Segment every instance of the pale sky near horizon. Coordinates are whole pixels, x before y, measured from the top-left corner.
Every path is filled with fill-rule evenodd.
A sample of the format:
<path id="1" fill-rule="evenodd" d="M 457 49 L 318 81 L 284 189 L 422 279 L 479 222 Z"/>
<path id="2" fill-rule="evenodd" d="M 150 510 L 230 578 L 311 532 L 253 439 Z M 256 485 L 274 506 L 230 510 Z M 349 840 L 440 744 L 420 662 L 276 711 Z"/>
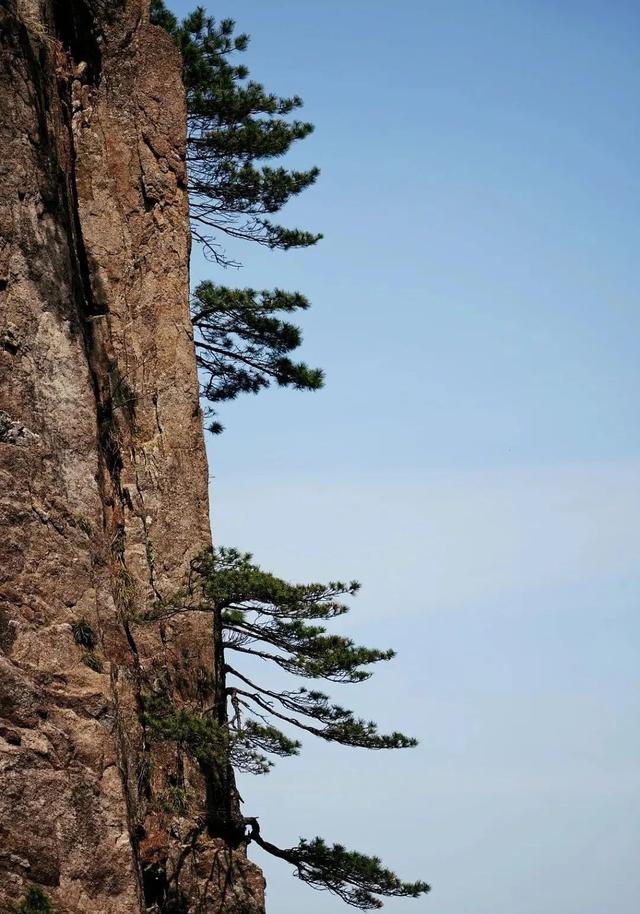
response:
<path id="1" fill-rule="evenodd" d="M 296 166 L 320 165 L 321 179 L 284 212 L 284 221 L 326 234 L 314 250 L 275 254 L 247 246 L 232 250 L 246 266 L 226 273 L 194 256 L 193 279 L 300 290 L 311 298 L 302 357 L 327 369 L 327 388 L 315 395 L 275 390 L 222 407 L 225 434 L 209 441 L 213 524 L 216 541 L 252 551 L 263 566 L 293 579 L 358 578 L 364 583 L 347 626 L 362 643 L 398 648 L 398 657 L 362 686 L 335 688 L 335 697 L 388 728 L 400 728 L 421 739 L 415 750 L 383 754 L 305 742 L 301 758 L 281 761 L 267 778 L 241 779 L 246 813 L 259 816 L 264 836 L 283 846 L 317 834 L 380 857 L 405 878 L 426 878 L 434 891 L 420 900 L 388 900 L 388 914 L 635 914 L 640 908 L 639 568 L 640 518 L 640 311 L 638 307 L 640 219 L 640 6 L 631 2 L 489 0 L 294 2 L 290 0 L 218 0 L 208 6 L 216 16 L 232 16 L 253 38 L 244 59 L 256 79 L 280 94 L 300 94 L 316 131 L 288 160 Z M 340 900 L 293 880 L 286 865 L 251 851 L 267 874 L 269 914 L 339 914 L 348 910 Z M 184 13 L 195 3 L 174 0 L 172 9 Z"/>

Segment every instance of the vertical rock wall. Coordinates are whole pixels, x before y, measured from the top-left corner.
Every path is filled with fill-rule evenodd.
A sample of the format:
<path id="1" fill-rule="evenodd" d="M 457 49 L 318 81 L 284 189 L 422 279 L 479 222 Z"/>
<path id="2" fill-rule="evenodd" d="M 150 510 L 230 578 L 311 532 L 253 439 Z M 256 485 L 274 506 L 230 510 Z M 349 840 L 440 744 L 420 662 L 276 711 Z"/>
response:
<path id="1" fill-rule="evenodd" d="M 208 702 L 212 657 L 208 618 L 187 617 L 166 625 L 137 625 L 134 615 L 178 587 L 191 557 L 210 543 L 206 467 L 188 303 L 189 230 L 184 158 L 185 114 L 178 55 L 166 34 L 148 23 L 145 0 L 0 0 L 0 645 L 0 912 L 16 910 L 31 883 L 43 887 L 61 914 L 125 914 L 144 911 L 259 913 L 263 907 L 263 879 L 242 853 L 207 835 L 201 776 L 172 744 L 154 744 L 141 722 L 141 695 L 159 686 L 178 701 L 202 707 Z M 76 623 L 87 622 L 98 643 L 79 645 L 73 631 Z"/>

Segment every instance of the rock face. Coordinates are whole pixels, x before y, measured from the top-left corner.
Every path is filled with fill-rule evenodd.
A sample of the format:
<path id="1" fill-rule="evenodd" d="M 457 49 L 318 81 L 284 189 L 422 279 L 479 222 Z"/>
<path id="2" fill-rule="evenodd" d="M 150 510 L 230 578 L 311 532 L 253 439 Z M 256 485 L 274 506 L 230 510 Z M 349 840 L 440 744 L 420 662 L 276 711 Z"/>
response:
<path id="1" fill-rule="evenodd" d="M 179 586 L 191 557 L 210 544 L 206 467 L 188 300 L 189 230 L 184 158 L 185 114 L 178 55 L 165 32 L 149 24 L 146 0 L 0 0 L 0 783 L 0 912 L 18 911 L 30 885 L 41 886 L 60 914 L 133 914 L 141 911 L 258 914 L 263 910 L 263 878 L 242 852 L 207 834 L 201 775 L 172 743 L 153 743 L 142 722 L 142 695 L 159 685 L 178 700 L 203 708 L 210 697 L 212 654 L 209 620 L 192 616 L 160 625 L 137 625 L 134 615 Z"/>

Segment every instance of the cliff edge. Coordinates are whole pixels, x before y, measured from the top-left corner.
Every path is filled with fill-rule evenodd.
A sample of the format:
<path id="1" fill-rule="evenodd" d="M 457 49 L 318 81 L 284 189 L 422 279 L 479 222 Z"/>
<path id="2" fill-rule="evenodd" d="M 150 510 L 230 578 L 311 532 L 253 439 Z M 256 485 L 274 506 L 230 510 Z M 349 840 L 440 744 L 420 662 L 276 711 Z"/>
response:
<path id="1" fill-rule="evenodd" d="M 185 172 L 186 114 L 178 53 L 164 31 L 149 24 L 145 0 L 0 0 L 0 713 L 0 912 L 18 911 L 31 885 L 41 888 L 60 914 L 132 914 L 145 911 L 257 914 L 263 910 L 264 879 L 242 852 L 207 834 L 201 775 L 173 744 L 154 744 L 145 730 L 142 703 L 146 685 L 156 683 L 181 700 L 207 706 L 213 659 L 209 622 L 194 615 L 162 624 L 138 626 L 135 615 L 179 586 L 191 557 L 210 544 L 206 465 L 188 298 L 189 225 Z"/>

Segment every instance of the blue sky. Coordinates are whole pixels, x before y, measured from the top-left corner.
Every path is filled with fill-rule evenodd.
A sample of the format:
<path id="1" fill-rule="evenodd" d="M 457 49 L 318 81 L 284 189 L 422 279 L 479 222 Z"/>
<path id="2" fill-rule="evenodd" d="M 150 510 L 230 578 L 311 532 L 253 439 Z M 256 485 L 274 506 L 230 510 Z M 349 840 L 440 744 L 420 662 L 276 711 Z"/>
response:
<path id="1" fill-rule="evenodd" d="M 320 165 L 320 182 L 286 209 L 285 221 L 326 233 L 314 250 L 275 254 L 245 246 L 231 250 L 246 266 L 224 273 L 194 256 L 193 279 L 303 290 L 314 306 L 304 318 L 304 358 L 327 369 L 327 389 L 314 395 L 276 390 L 226 406 L 220 415 L 228 431 L 209 443 L 213 523 L 216 541 L 252 550 L 264 565 L 298 580 L 357 576 L 365 585 L 349 618 L 350 630 L 365 643 L 397 647 L 399 656 L 365 685 L 335 693 L 365 715 L 420 737 L 419 749 L 386 755 L 305 743 L 302 758 L 282 761 L 268 778 L 242 780 L 247 813 L 259 815 L 265 836 L 284 845 L 317 833 L 380 856 L 404 876 L 431 880 L 434 892 L 422 900 L 386 902 L 388 914 L 416 911 L 446 914 L 635 914 L 639 905 L 639 709 L 640 375 L 639 243 L 640 207 L 640 9 L 631 2 L 470 2 L 300 2 L 239 0 L 210 12 L 234 18 L 253 38 L 245 59 L 255 77 L 277 92 L 301 94 L 317 131 L 290 156 L 292 166 Z M 285 865 L 254 855 L 267 872 L 270 914 L 340 914 L 342 902 L 296 883 Z"/>

